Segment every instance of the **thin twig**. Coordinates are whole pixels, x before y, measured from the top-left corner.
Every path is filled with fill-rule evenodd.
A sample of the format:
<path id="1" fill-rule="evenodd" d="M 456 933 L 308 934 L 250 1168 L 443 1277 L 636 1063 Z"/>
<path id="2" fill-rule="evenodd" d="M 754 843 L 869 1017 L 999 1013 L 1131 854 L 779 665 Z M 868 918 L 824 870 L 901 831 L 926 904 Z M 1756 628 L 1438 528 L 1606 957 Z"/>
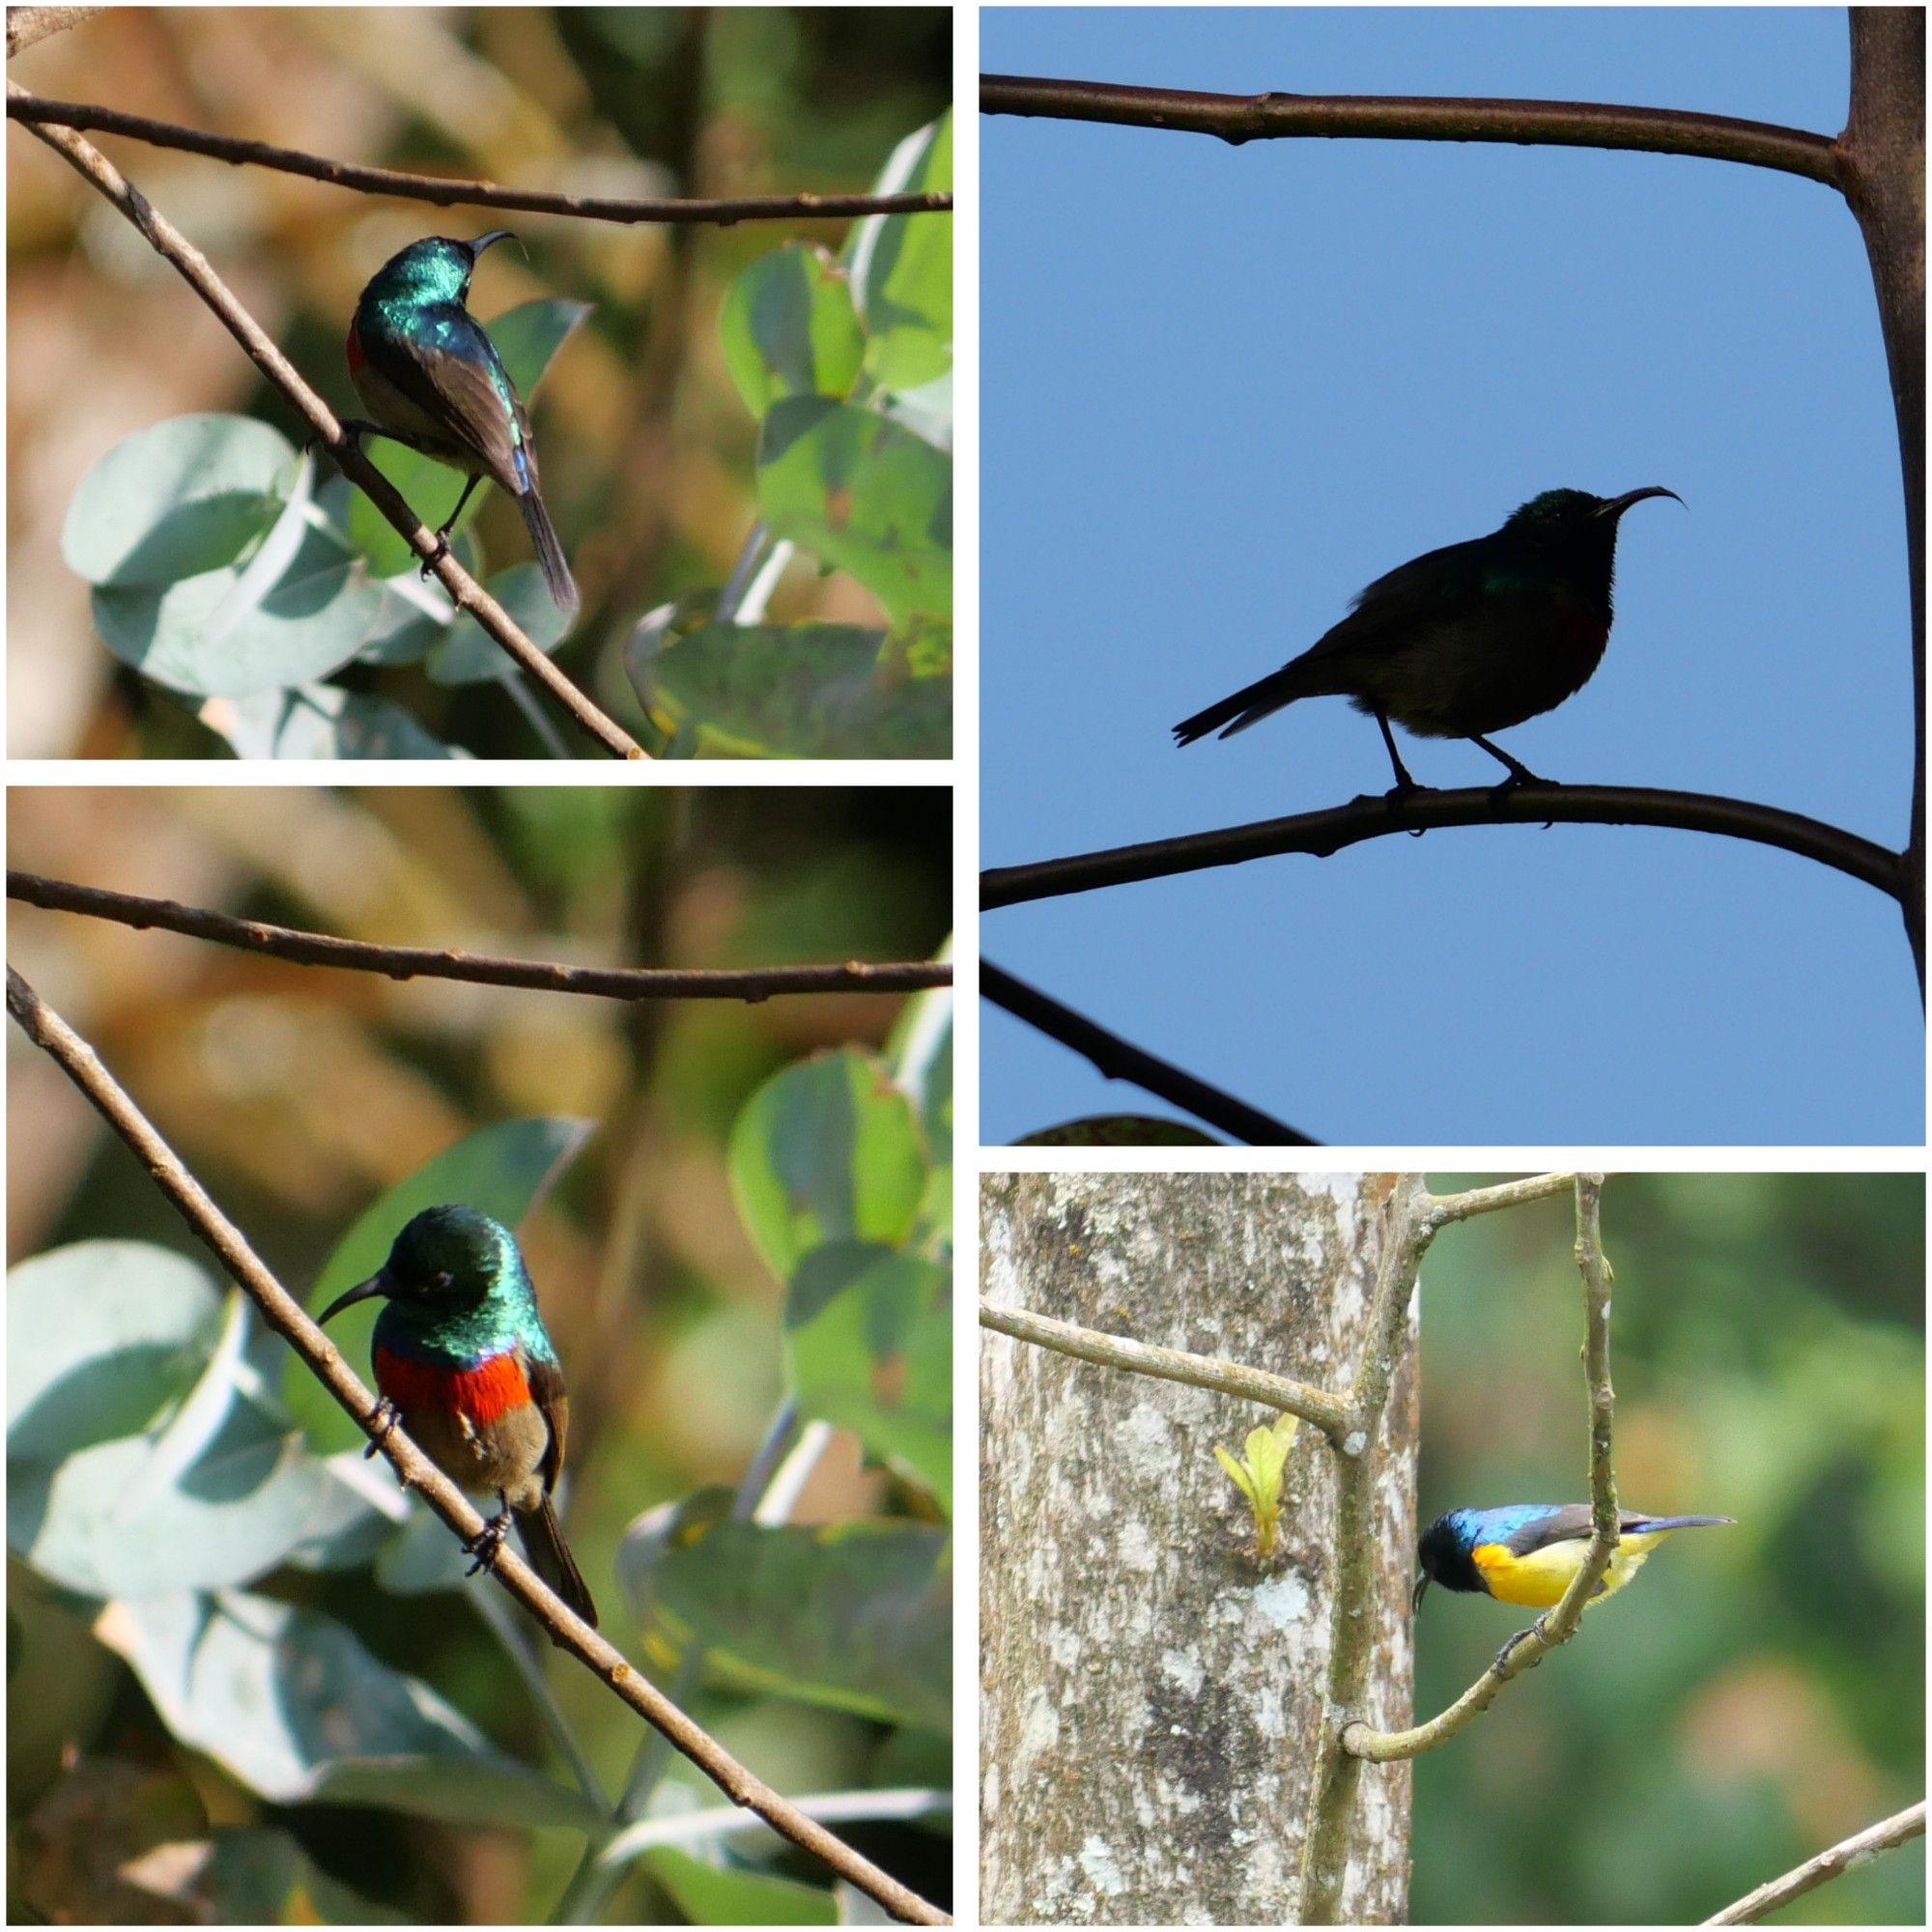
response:
<path id="1" fill-rule="evenodd" d="M 909 993 L 952 984 L 952 967 L 948 961 L 863 962 L 733 969 L 611 968 L 470 954 L 456 951 L 384 946 L 250 921 L 215 911 L 8 870 L 7 896 L 40 907 L 112 921 L 140 929 L 160 928 L 303 965 L 374 972 L 398 980 L 423 977 L 632 1001 L 664 998 L 760 1001 L 780 995 L 828 993 Z"/>
<path id="2" fill-rule="evenodd" d="M 1577 1177 L 1569 1173 L 1550 1173 L 1442 1196 L 1432 1196 L 1429 1205 L 1429 1216 L 1437 1227 L 1488 1212 L 1513 1208 L 1574 1191 Z"/>
<path id="3" fill-rule="evenodd" d="M 1364 795 L 1341 806 L 1228 828 L 1019 866 L 990 868 L 981 875 L 981 908 L 988 909 L 1292 853 L 1323 857 L 1373 838 L 1432 829 L 1548 823 L 1653 826 L 1731 837 L 1782 849 L 1833 867 L 1899 900 L 1907 888 L 1901 855 L 1849 832 L 1796 813 L 1734 799 L 1658 788 L 1550 784 L 1494 788 L 1422 789 L 1403 795 Z"/>
<path id="4" fill-rule="evenodd" d="M 1343 1751 L 1370 1762 L 1389 1762 L 1412 1758 L 1447 1743 L 1492 1704 L 1502 1688 L 1577 1632 L 1587 1604 L 1607 1571 L 1619 1542 L 1619 1516 L 1612 1457 L 1613 1392 L 1609 1367 L 1610 1272 L 1602 1253 L 1600 1219 L 1602 1175 L 1574 1176 L 1577 1214 L 1576 1257 L 1583 1286 L 1586 1317 L 1585 1368 L 1589 1416 L 1593 1535 L 1583 1562 L 1557 1605 L 1510 1642 L 1474 1685 L 1434 1719 L 1407 1730 L 1383 1734 L 1357 1720 L 1345 1726 L 1340 1741 Z"/>
<path id="5" fill-rule="evenodd" d="M 458 608 L 466 611 L 607 751 L 625 759 L 643 759 L 645 753 L 529 639 L 498 603 L 469 576 L 446 544 L 439 554 L 439 539 L 342 429 L 334 415 L 210 267 L 206 260 L 90 142 L 65 128 L 27 123 L 31 132 L 57 152 L 110 201 L 191 286 L 274 386 L 313 427 L 336 463 L 435 572 Z M 19 91 L 9 81 L 9 101 Z"/>
<path id="6" fill-rule="evenodd" d="M 1802 1895 L 1926 1833 L 1927 1803 L 1922 1801 L 1847 1838 L 1778 1878 L 1769 1882 L 1702 1922 L 1713 1926 L 1755 1922 Z"/>
<path id="7" fill-rule="evenodd" d="M 502 187 L 488 182 L 371 167 L 130 114 L 96 104 L 58 100 L 13 89 L 8 99 L 8 116 L 32 125 L 53 125 L 123 136 L 163 148 L 194 153 L 232 163 L 261 166 L 372 194 L 393 196 L 446 206 L 473 206 L 568 216 L 612 223 L 731 224 L 748 220 L 793 220 L 951 212 L 953 196 L 941 191 L 882 195 L 861 193 L 769 195 L 730 199 L 611 198 Z"/>
<path id="8" fill-rule="evenodd" d="M 1250 140 L 1319 136 L 1554 145 L 1638 151 L 1723 160 L 1780 170 L 1833 186 L 1838 177 L 1837 148 L 1832 138 L 1806 130 L 1708 114 L 1605 104 L 1515 99 L 1308 96 L 1275 92 L 1242 96 L 1035 77 L 981 75 L 980 111 L 1211 134 L 1237 146 Z"/>
<path id="9" fill-rule="evenodd" d="M 1319 1144 L 1293 1128 L 1127 1041 L 983 958 L 980 965 L 980 991 L 985 998 L 1088 1059 L 1105 1077 L 1130 1081 L 1243 1142 L 1257 1146 L 1313 1146 Z"/>
<path id="10" fill-rule="evenodd" d="M 1091 1363 L 1221 1392 L 1309 1420 L 1339 1443 L 1350 1427 L 1351 1412 L 1343 1401 L 1322 1390 L 1242 1364 L 1095 1331 L 1028 1311 L 1002 1307 L 981 1300 L 979 1318 L 980 1326 Z"/>
<path id="11" fill-rule="evenodd" d="M 324 1385 L 382 1448 L 407 1488 L 413 1489 L 459 1537 L 470 1543 L 483 1531 L 483 1520 L 459 1488 L 418 1450 L 399 1425 L 382 1432 L 375 1422 L 375 1401 L 327 1336 L 274 1277 L 82 1038 L 10 966 L 7 1007 L 29 1038 L 49 1054 L 141 1162 L 191 1230 Z M 736 1804 L 762 1817 L 784 1837 L 813 1854 L 900 1919 L 925 1923 L 950 1922 L 945 1916 L 813 1821 L 749 1771 L 670 1701 L 618 1650 L 570 1612 L 513 1548 L 503 1546 L 491 1564 L 491 1574 L 532 1614 L 560 1647 L 572 1653 L 665 1736 Z"/>

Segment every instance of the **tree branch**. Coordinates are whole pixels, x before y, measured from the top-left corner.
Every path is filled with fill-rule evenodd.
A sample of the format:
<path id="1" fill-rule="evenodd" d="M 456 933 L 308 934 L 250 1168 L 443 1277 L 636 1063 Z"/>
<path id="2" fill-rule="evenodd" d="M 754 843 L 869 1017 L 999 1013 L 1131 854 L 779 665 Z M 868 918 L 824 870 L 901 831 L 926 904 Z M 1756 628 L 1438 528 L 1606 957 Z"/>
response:
<path id="1" fill-rule="evenodd" d="M 1309 1420 L 1339 1444 L 1353 1423 L 1349 1406 L 1327 1392 L 1248 1366 L 1093 1330 L 1027 1311 L 1006 1308 L 981 1300 L 979 1319 L 980 1326 L 1090 1363 L 1217 1391 Z"/>
<path id="2" fill-rule="evenodd" d="M 471 612 L 480 626 L 608 752 L 623 758 L 643 759 L 643 749 L 595 705 L 519 628 L 500 605 L 468 575 L 446 545 L 439 555 L 439 538 L 417 517 L 391 484 L 342 430 L 336 418 L 217 276 L 202 255 L 87 140 L 64 128 L 28 123 L 31 133 L 60 154 L 134 225 L 158 254 L 178 270 L 270 381 L 314 428 L 337 464 L 433 569 L 458 608 Z M 9 81 L 9 102 L 21 91 Z"/>
<path id="3" fill-rule="evenodd" d="M 1585 1606 L 1607 1570 L 1619 1542 L 1619 1515 L 1612 1459 L 1613 1392 L 1609 1368 L 1610 1272 L 1602 1253 L 1600 1219 L 1602 1175 L 1574 1176 L 1577 1229 L 1575 1252 L 1584 1291 L 1586 1317 L 1585 1365 L 1590 1423 L 1590 1463 L 1594 1532 L 1584 1561 L 1558 1604 L 1526 1631 L 1516 1634 L 1474 1685 L 1434 1719 L 1406 1731 L 1380 1734 L 1359 1720 L 1346 1723 L 1340 1738 L 1342 1751 L 1363 1760 L 1383 1763 L 1412 1758 L 1448 1742 L 1490 1706 L 1504 1686 L 1577 1634 Z"/>
<path id="4" fill-rule="evenodd" d="M 1921 1802 L 1847 1838 L 1776 1880 L 1771 1881 L 1702 1922 L 1713 1926 L 1755 1922 L 1797 1898 L 1923 1833 L 1926 1829 L 1926 1803 Z"/>
<path id="5" fill-rule="evenodd" d="M 9 59 L 40 41 L 83 23 L 106 9 L 95 6 L 10 7 L 6 15 L 7 54 Z"/>
<path id="6" fill-rule="evenodd" d="M 1429 1212 L 1432 1222 L 1438 1227 L 1486 1213 L 1574 1191 L 1577 1176 L 1567 1173 L 1551 1173 L 1448 1195 L 1430 1197 Z"/>
<path id="7" fill-rule="evenodd" d="M 1555 784 L 1495 789 L 1468 788 L 1361 796 L 1343 806 L 1234 827 L 1025 865 L 991 868 L 981 874 L 981 908 L 989 909 L 1291 853 L 1324 857 L 1369 839 L 1408 832 L 1457 827 L 1548 823 L 1639 825 L 1704 832 L 1767 844 L 1824 864 L 1901 900 L 1908 887 L 1901 855 L 1848 832 L 1782 810 L 1727 798 L 1654 788 Z"/>
<path id="8" fill-rule="evenodd" d="M 451 1530 L 468 1542 L 481 1533 L 484 1520 L 460 1490 L 396 1426 L 378 1435 L 373 1396 L 349 1368 L 339 1350 L 276 1279 L 81 1037 L 10 966 L 6 1003 L 28 1038 L 48 1053 L 143 1165 L 198 1238 L 323 1384 L 382 1448 L 406 1487 L 417 1491 Z M 944 1915 L 810 1819 L 753 1774 L 651 1685 L 621 1652 L 576 1618 L 507 1543 L 497 1550 L 489 1571 L 536 1618 L 558 1646 L 570 1652 L 667 1738 L 736 1804 L 760 1816 L 785 1838 L 806 1849 L 901 1919 L 924 1923 L 950 1923 Z"/>
<path id="9" fill-rule="evenodd" d="M 952 195 L 939 191 L 887 195 L 805 193 L 723 199 L 609 198 L 500 187 L 487 182 L 425 175 L 354 164 L 257 141 L 227 136 L 91 104 L 45 99 L 19 88 L 9 90 L 8 117 L 27 123 L 103 132 L 238 164 L 258 165 L 371 194 L 393 196 L 446 206 L 474 206 L 568 216 L 616 223 L 710 223 L 727 225 L 746 220 L 826 218 L 951 212 Z"/>
<path id="10" fill-rule="evenodd" d="M 1009 75 L 981 75 L 980 112 L 1061 119 L 1210 134 L 1236 145 L 1258 139 L 1327 136 L 1552 145 L 1649 152 L 1732 161 L 1789 172 L 1829 185 L 1837 185 L 1838 154 L 1832 138 L 1804 130 L 1720 116 L 1604 104 L 1510 99 L 1310 96 L 1279 93 L 1240 96 Z"/>
<path id="11" fill-rule="evenodd" d="M 985 998 L 1088 1059 L 1108 1079 L 1126 1079 L 1239 1140 L 1255 1146 L 1311 1146 L 1319 1144 L 1282 1122 L 1128 1042 L 986 960 L 980 960 L 980 991 Z"/>
<path id="12" fill-rule="evenodd" d="M 208 909 L 105 890 L 9 869 L 6 895 L 38 907 L 113 921 L 140 929 L 160 928 L 298 964 L 379 973 L 399 980 L 422 977 L 632 1001 L 662 998 L 761 1001 L 775 996 L 801 993 L 907 993 L 952 984 L 951 962 L 838 963 L 742 969 L 604 968 L 464 953 L 456 951 L 386 946 L 249 921 Z"/>

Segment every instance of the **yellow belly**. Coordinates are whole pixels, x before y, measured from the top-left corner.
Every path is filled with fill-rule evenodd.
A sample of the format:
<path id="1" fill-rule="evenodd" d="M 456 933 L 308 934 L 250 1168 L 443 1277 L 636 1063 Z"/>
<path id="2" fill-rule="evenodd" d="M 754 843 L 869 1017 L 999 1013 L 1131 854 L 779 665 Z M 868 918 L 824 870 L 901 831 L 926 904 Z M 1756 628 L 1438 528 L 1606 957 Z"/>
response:
<path id="1" fill-rule="evenodd" d="M 1557 1543 L 1520 1557 L 1500 1544 L 1478 1545 L 1470 1554 L 1491 1595 L 1503 1602 L 1540 1609 L 1555 1606 L 1581 1567 L 1590 1546 L 1587 1539 Z M 1608 1571 L 1588 1603 L 1593 1604 L 1615 1592 L 1640 1568 L 1650 1550 L 1666 1531 L 1624 1535 L 1612 1555 Z"/>

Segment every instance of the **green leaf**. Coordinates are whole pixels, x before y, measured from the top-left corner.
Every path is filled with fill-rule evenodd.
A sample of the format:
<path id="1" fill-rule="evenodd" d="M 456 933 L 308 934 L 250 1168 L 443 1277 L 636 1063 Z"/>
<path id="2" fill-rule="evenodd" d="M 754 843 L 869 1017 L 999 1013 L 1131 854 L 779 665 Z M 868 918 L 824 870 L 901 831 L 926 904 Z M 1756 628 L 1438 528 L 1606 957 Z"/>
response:
<path id="1" fill-rule="evenodd" d="M 1237 1463 L 1225 1447 L 1215 1443 L 1212 1452 L 1220 1464 L 1252 1506 L 1256 1497 L 1255 1488 L 1249 1470 L 1241 1463 Z"/>
<path id="2" fill-rule="evenodd" d="M 244 1593 L 228 1591 L 216 1600 L 186 1592 L 127 1606 L 99 1633 L 130 1664 L 168 1729 L 182 1743 L 212 1757 L 244 1787 L 275 1804 L 368 1804 L 461 1824 L 515 1828 L 551 1825 L 596 1832 L 600 1816 L 582 1795 L 541 1776 L 500 1750 L 422 1681 L 392 1671 L 331 1617 Z"/>
<path id="3" fill-rule="evenodd" d="M 774 250 L 750 264 L 736 278 L 724 303 L 720 327 L 726 367 L 752 416 L 760 419 L 775 401 L 789 395 L 847 396 L 855 385 L 865 361 L 866 344 L 847 277 L 822 248 L 794 244 Z"/>
<path id="4" fill-rule="evenodd" d="M 745 1105 L 732 1128 L 728 1158 L 734 1199 L 748 1233 L 769 1269 L 787 1281 L 805 1253 L 823 1242 L 857 1240 L 897 1246 L 910 1231 L 923 1193 L 926 1161 L 911 1105 L 872 1057 L 849 1048 L 814 1056 L 781 1072 L 758 1090 Z"/>
<path id="5" fill-rule="evenodd" d="M 469 758 L 468 751 L 442 743 L 421 727 L 404 709 L 384 699 L 351 694 L 327 684 L 256 693 L 242 698 L 208 698 L 197 713 L 202 723 L 227 739 L 239 757 L 283 759 Z"/>
<path id="6" fill-rule="evenodd" d="M 384 1194 L 350 1226 L 319 1276 L 306 1303 L 315 1312 L 382 1267 L 396 1234 L 418 1210 L 452 1202 L 470 1206 L 514 1229 L 589 1135 L 596 1122 L 566 1117 L 537 1117 L 496 1123 L 461 1140 Z M 325 1451 L 362 1443 L 362 1433 L 298 1362 L 290 1362 L 286 1386 L 291 1406 Z M 330 1332 L 352 1360 L 367 1360 L 367 1336 L 375 1321 L 373 1305 L 347 1311 Z"/>
<path id="7" fill-rule="evenodd" d="M 98 587 L 92 599 L 94 620 L 103 641 L 122 662 L 173 690 L 200 696 L 237 696 L 318 680 L 351 661 L 381 628 L 393 622 L 398 600 L 381 585 L 370 582 L 331 530 L 310 526 L 300 530 L 290 568 L 256 599 L 238 591 L 245 566 L 233 565 L 179 580 L 164 586 Z"/>
<path id="8" fill-rule="evenodd" d="M 557 351 L 591 312 L 591 305 L 559 298 L 527 302 L 492 320 L 486 327 L 515 386 L 526 404 Z M 460 471 L 385 438 L 365 437 L 363 450 L 432 530 L 440 526 L 461 495 L 466 478 Z M 418 566 L 419 559 L 402 536 L 359 491 L 353 491 L 348 512 L 347 537 L 372 576 L 383 579 Z M 466 530 L 477 513 L 487 483 L 472 494 L 454 530 Z"/>
<path id="9" fill-rule="evenodd" d="M 716 755 L 785 757 L 947 757 L 952 750 L 952 684 L 946 674 L 903 676 L 888 659 L 882 633 L 840 624 L 805 623 L 791 626 L 701 625 L 686 634 L 663 633 L 652 650 L 631 653 L 628 663 L 640 702 L 661 730 L 694 734 L 699 752 Z M 925 625 L 922 634 L 948 627 Z"/>
<path id="10" fill-rule="evenodd" d="M 832 1893 L 823 1889 L 737 1867 L 709 1864 L 675 1847 L 655 1847 L 642 1861 L 676 1903 L 685 1919 L 692 1924 L 723 1926 L 833 1924 L 838 1920 Z"/>
<path id="11" fill-rule="evenodd" d="M 274 523 L 293 485 L 298 455 L 280 431 L 246 416 L 209 413 L 179 416 L 126 438 L 90 469 L 71 502 L 62 536 L 62 554 L 71 570 L 97 586 L 160 588 L 235 563 Z"/>
<path id="12" fill-rule="evenodd" d="M 628 1543 L 620 1567 L 652 1655 L 670 1661 L 694 1642 L 704 1650 L 707 1669 L 727 1684 L 878 1719 L 946 1729 L 951 1723 L 951 1568 L 947 1534 L 929 1526 L 901 1522 L 857 1522 L 810 1527 L 700 1520 L 685 1512 L 672 1535 L 646 1548 Z"/>
<path id="13" fill-rule="evenodd" d="M 757 476 L 759 510 L 771 528 L 851 575 L 872 590 L 898 624 L 922 612 L 950 617 L 952 607 L 952 465 L 946 453 L 878 412 L 816 396 L 788 398 L 774 405 L 760 430 Z"/>
<path id="14" fill-rule="evenodd" d="M 866 217 L 856 229 L 847 249 L 860 312 L 867 329 L 866 371 L 873 382 L 887 390 L 910 390 L 948 375 L 952 370 L 953 221 L 950 213 Z M 952 187 L 952 118 L 951 112 L 899 145 L 881 177 L 878 192 L 948 191 Z"/>
<path id="15" fill-rule="evenodd" d="M 924 1488 L 950 1516 L 952 1504 L 952 1390 L 951 1267 L 940 1263 L 863 1242 L 830 1242 L 806 1252 L 791 1278 L 785 1305 L 785 1336 L 791 1387 L 806 1413 L 855 1432 L 869 1457 L 885 1462 Z"/>
<path id="16" fill-rule="evenodd" d="M 459 613 L 445 635 L 429 652 L 426 669 L 432 681 L 445 685 L 509 681 L 524 674 L 516 660 L 467 612 Z M 568 629 L 574 614 L 559 608 L 549 593 L 539 564 L 519 564 L 490 579 L 486 586 L 533 643 L 548 655 L 553 654 Z"/>

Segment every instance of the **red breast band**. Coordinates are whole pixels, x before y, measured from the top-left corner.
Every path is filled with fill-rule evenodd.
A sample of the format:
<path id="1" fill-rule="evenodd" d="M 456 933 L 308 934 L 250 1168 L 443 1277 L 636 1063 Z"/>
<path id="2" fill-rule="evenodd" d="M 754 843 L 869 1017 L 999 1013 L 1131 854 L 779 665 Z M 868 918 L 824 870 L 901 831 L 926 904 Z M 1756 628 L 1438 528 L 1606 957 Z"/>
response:
<path id="1" fill-rule="evenodd" d="M 416 1360 L 379 1347 L 374 1351 L 374 1368 L 379 1391 L 403 1411 L 421 1408 L 460 1413 L 481 1427 L 530 1404 L 532 1397 L 516 1350 L 507 1350 L 468 1369 Z"/>

